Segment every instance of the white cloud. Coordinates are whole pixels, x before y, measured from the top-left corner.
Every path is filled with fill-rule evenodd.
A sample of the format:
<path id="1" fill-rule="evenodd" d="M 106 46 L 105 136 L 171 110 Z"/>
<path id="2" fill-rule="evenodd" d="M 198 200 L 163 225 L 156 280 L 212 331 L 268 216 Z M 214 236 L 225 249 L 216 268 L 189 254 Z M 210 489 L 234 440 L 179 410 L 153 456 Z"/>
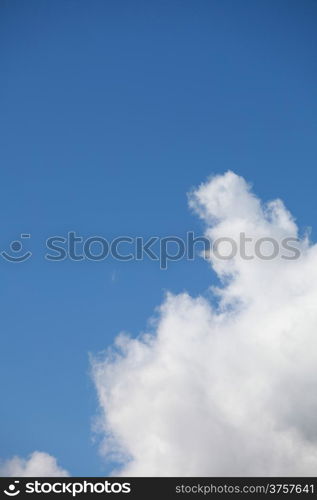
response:
<path id="1" fill-rule="evenodd" d="M 117 472 L 124 475 L 316 475 L 317 464 L 317 247 L 303 239 L 299 244 L 302 254 L 299 260 L 244 260 L 239 256 L 230 261 L 211 259 L 211 263 L 223 286 L 214 292 L 218 298 L 217 307 L 202 297 L 194 298 L 186 294 L 168 295 L 160 309 L 155 331 L 135 339 L 122 335 L 117 338 L 115 349 L 93 362 L 93 374 L 98 394 L 101 411 L 100 423 L 104 436 L 102 451 L 122 463 Z M 236 238 L 242 230 L 247 236 L 281 238 L 298 235 L 295 222 L 279 200 L 263 205 L 252 193 L 243 178 L 229 172 L 201 185 L 190 197 L 190 205 L 206 222 L 206 234 L 213 239 L 225 236 Z"/>
<path id="2" fill-rule="evenodd" d="M 3 477 L 66 477 L 70 475 L 66 470 L 61 468 L 54 457 L 44 452 L 35 451 L 26 459 L 16 456 L 0 464 L 0 476 Z"/>

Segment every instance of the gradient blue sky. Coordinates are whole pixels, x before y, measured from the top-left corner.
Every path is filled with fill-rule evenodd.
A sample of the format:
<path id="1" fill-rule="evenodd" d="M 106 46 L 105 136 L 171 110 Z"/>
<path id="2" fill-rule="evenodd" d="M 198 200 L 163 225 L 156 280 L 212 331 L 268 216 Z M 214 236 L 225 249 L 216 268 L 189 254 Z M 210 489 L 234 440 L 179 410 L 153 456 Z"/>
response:
<path id="1" fill-rule="evenodd" d="M 213 277 L 204 261 L 176 263 L 163 272 L 155 262 L 48 262 L 43 259 L 45 237 L 73 230 L 86 236 L 99 234 L 109 238 L 121 235 L 182 235 L 188 230 L 202 231 L 201 225 L 187 208 L 186 192 L 213 173 L 221 173 L 230 168 L 254 183 L 255 192 L 263 199 L 281 197 L 302 226 L 313 226 L 316 219 L 316 107 L 316 37 L 317 3 L 312 0 L 137 1 L 77 0 L 2 0 L 0 8 L 1 93 L 0 134 L 1 173 L 0 194 L 2 251 L 24 231 L 33 235 L 26 245 L 35 255 L 24 264 L 12 264 L 1 259 L 1 396 L 0 457 L 7 458 L 40 450 L 56 456 L 60 464 L 74 475 L 101 475 L 110 471 L 98 456 L 98 446 L 92 442 L 91 423 L 98 408 L 90 376 L 88 355 L 107 348 L 120 330 L 129 330 L 133 336 L 146 328 L 147 321 L 167 290 L 197 294 L 210 286 Z"/>

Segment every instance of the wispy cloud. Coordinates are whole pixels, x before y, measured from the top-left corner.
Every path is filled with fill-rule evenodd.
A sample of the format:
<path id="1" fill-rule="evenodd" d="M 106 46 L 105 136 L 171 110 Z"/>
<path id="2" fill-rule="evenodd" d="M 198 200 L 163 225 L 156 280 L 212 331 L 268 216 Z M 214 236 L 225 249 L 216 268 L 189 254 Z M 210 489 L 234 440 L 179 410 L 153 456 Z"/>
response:
<path id="1" fill-rule="evenodd" d="M 52 456 L 43 452 L 35 451 L 26 458 L 23 458 L 16 456 L 1 463 L 0 461 L 0 476 L 5 477 L 65 477 L 69 476 L 69 473 L 58 465 L 56 459 Z"/>

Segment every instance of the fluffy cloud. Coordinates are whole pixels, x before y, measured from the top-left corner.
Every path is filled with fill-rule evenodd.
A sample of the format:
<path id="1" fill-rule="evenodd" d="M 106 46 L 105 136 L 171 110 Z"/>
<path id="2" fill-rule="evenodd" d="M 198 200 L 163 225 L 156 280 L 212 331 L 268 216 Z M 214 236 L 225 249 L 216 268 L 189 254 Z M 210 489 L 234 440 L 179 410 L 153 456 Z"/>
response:
<path id="1" fill-rule="evenodd" d="M 35 451 L 26 459 L 16 456 L 0 464 L 0 476 L 5 477 L 65 477 L 69 476 L 68 472 L 60 467 L 54 457 L 46 453 Z"/>
<path id="2" fill-rule="evenodd" d="M 101 411 L 99 423 L 104 434 L 102 452 L 119 464 L 116 473 L 124 475 L 181 475 L 316 475 L 317 464 L 317 247 L 303 238 L 297 245 L 301 252 L 299 259 L 276 258 L 269 261 L 257 258 L 247 260 L 238 255 L 230 260 L 220 260 L 211 253 L 210 262 L 220 281 L 220 287 L 212 289 L 213 297 L 211 301 L 201 296 L 194 298 L 187 294 L 168 295 L 159 310 L 154 331 L 134 339 L 120 334 L 113 349 L 93 361 L 93 375 L 98 394 Z M 241 232 L 252 239 L 248 251 L 251 256 L 253 243 L 257 238 L 270 237 L 280 242 L 286 237 L 297 237 L 297 226 L 280 199 L 263 205 L 252 193 L 247 183 L 231 171 L 204 183 L 190 195 L 189 204 L 206 223 L 206 235 L 212 240 L 229 236 L 238 242 Z"/>

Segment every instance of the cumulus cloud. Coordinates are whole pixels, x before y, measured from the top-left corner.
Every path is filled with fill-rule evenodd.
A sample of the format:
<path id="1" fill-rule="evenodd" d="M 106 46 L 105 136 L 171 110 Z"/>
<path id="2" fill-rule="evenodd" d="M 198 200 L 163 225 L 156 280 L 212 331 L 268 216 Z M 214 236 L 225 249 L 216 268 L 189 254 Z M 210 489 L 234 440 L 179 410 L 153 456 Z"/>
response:
<path id="1" fill-rule="evenodd" d="M 69 476 L 69 473 L 58 465 L 56 459 L 52 456 L 43 452 L 35 451 L 26 458 L 26 459 L 16 456 L 0 464 L 0 476 L 5 477 L 65 477 Z"/>
<path id="2" fill-rule="evenodd" d="M 274 259 L 242 258 L 240 252 L 230 260 L 217 259 L 211 252 L 210 263 L 222 285 L 212 289 L 213 299 L 208 301 L 204 296 L 192 297 L 186 293 L 175 295 L 168 294 L 158 313 L 154 330 L 137 338 L 119 335 L 113 348 L 93 361 L 93 375 L 101 408 L 99 423 L 104 434 L 102 452 L 118 464 L 117 474 L 136 476 L 145 475 L 161 476 L 248 475 L 316 475 L 317 464 L 317 247 L 303 238 L 296 244 L 302 255 L 298 259 L 286 258 L 280 255 Z M 298 230 L 294 220 L 281 201 L 277 200 L 264 204 L 254 195 L 245 180 L 231 172 L 211 179 L 190 194 L 189 204 L 206 223 L 206 236 L 213 241 L 224 237 L 239 240 L 241 232 L 253 239 L 247 253 L 251 255 L 253 242 L 264 237 L 281 241 L 285 238 L 298 238 Z"/>

